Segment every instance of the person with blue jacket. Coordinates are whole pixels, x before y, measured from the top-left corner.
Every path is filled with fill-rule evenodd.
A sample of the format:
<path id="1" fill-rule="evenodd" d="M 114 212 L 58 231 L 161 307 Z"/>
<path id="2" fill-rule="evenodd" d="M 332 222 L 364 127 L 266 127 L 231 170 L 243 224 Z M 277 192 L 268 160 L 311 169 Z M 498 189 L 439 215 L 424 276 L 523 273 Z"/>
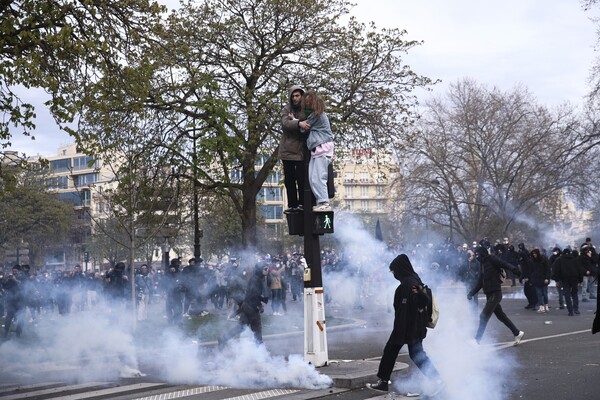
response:
<path id="1" fill-rule="evenodd" d="M 329 120 L 325 112 L 325 103 L 321 96 L 315 91 L 307 91 L 303 98 L 304 111 L 307 117 L 306 123 L 309 125 L 309 134 L 307 140 L 307 146 L 310 152 L 311 158 L 309 162 L 309 181 L 311 189 L 316 200 L 316 204 L 313 208 L 313 211 L 331 211 L 327 186 L 328 174 L 328 169 L 333 159 L 334 151 L 333 132 L 332 132 Z"/>

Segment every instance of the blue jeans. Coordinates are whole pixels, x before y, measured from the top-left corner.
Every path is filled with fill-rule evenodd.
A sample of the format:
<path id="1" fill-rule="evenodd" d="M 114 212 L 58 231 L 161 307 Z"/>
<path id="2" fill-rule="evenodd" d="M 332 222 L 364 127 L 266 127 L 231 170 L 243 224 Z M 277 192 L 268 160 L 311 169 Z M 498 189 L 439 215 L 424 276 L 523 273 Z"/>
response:
<path id="1" fill-rule="evenodd" d="M 537 299 L 537 303 L 536 306 L 541 307 L 539 306 L 547 305 L 548 303 L 548 286 L 543 284 L 540 288 L 540 286 L 536 286 Z"/>

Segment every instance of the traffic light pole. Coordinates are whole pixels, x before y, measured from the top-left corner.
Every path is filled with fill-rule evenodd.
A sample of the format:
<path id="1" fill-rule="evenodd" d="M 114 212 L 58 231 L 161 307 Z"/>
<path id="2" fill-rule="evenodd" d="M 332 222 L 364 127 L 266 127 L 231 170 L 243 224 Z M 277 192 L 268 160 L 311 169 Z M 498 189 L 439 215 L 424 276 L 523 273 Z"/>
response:
<path id="1" fill-rule="evenodd" d="M 304 202 L 303 225 L 304 247 L 304 255 L 307 265 L 304 274 L 304 356 L 305 360 L 317 367 L 325 366 L 328 362 L 328 354 L 325 312 L 325 303 L 323 287 L 319 237 L 318 234 L 313 233 L 314 217 L 312 207 L 314 202 L 309 180 L 308 168 L 310 159 L 310 151 L 305 147 L 304 151 L 305 169 L 303 198 Z"/>

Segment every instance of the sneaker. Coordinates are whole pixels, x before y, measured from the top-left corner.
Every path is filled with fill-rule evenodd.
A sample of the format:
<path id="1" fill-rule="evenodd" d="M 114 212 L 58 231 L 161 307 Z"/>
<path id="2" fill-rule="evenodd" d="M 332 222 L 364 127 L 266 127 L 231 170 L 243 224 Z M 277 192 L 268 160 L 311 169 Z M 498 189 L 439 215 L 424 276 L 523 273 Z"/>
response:
<path id="1" fill-rule="evenodd" d="M 539 308 L 537 310 L 538 313 L 545 313 L 546 311 L 545 307 L 543 306 L 539 306 Z"/>
<path id="2" fill-rule="evenodd" d="M 301 204 L 297 206 L 296 210 L 301 212 L 305 210 L 304 209 L 303 204 L 302 206 Z"/>
<path id="3" fill-rule="evenodd" d="M 573 312 L 569 312 L 568 315 L 569 316 L 574 316 Z"/>
<path id="4" fill-rule="evenodd" d="M 324 203 L 320 203 L 317 205 L 313 207 L 313 211 L 320 212 L 325 212 L 332 211 L 332 209 L 329 203 L 325 202 Z"/>
<path id="5" fill-rule="evenodd" d="M 583 298 L 582 301 L 583 302 L 587 302 L 590 301 L 586 298 Z"/>
<path id="6" fill-rule="evenodd" d="M 580 311 L 578 310 L 574 310 L 574 312 L 576 315 L 580 315 Z"/>
<path id="7" fill-rule="evenodd" d="M 550 306 L 547 304 L 543 307 L 545 307 L 545 311 L 548 312 L 550 310 Z"/>
<path id="8" fill-rule="evenodd" d="M 367 388 L 378 391 L 387 392 L 388 390 L 388 381 L 384 381 L 380 379 L 375 383 L 370 384 L 372 383 L 367 384 Z"/>
<path id="9" fill-rule="evenodd" d="M 515 346 L 519 345 L 522 340 L 523 336 L 524 336 L 524 332 L 523 331 L 519 331 L 518 335 L 515 336 L 514 345 Z"/>
<path id="10" fill-rule="evenodd" d="M 283 211 L 285 215 L 286 214 L 290 214 L 296 211 L 296 208 L 291 207 L 289 208 L 288 208 Z"/>

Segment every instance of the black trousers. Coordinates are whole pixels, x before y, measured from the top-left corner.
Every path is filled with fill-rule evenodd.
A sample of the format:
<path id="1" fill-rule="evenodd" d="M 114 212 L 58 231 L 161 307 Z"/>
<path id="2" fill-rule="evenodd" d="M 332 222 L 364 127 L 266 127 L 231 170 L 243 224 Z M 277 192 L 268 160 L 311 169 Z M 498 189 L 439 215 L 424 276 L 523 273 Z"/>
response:
<path id="1" fill-rule="evenodd" d="M 223 336 L 219 341 L 223 343 L 240 334 L 247 325 L 254 334 L 257 343 L 263 343 L 262 334 L 262 324 L 260 312 L 242 303 L 239 310 L 239 324 L 234 327 Z"/>
<path id="2" fill-rule="evenodd" d="M 437 370 L 433 365 L 423 348 L 422 340 L 420 340 L 411 345 L 408 345 L 409 356 L 416 366 L 422 371 L 424 375 L 431 379 L 439 379 L 439 374 Z M 377 376 L 382 380 L 389 381 L 397 358 L 402 346 L 388 341 L 384 349 L 382 358 L 379 365 Z"/>
<path id="3" fill-rule="evenodd" d="M 528 305 L 530 306 L 534 306 L 536 305 L 538 301 L 537 297 L 537 293 L 534 285 L 528 280 L 529 281 L 524 282 L 524 293 L 528 301 Z"/>
<path id="4" fill-rule="evenodd" d="M 487 324 L 493 313 L 496 316 L 498 320 L 505 324 L 511 331 L 514 336 L 519 335 L 519 330 L 504 312 L 500 304 L 502 297 L 502 291 L 492 292 L 493 293 L 486 294 L 486 303 L 480 315 L 479 327 L 475 339 L 479 342 L 484 334 Z"/>
<path id="5" fill-rule="evenodd" d="M 304 198 L 303 200 L 304 192 L 305 168 L 304 161 L 300 161 L 282 160 L 284 176 L 284 183 L 288 200 L 288 208 L 295 208 L 304 203 Z"/>
<path id="6" fill-rule="evenodd" d="M 563 281 L 561 284 L 561 289 L 563 292 L 564 297 L 569 313 L 580 310 L 579 309 L 578 285 L 571 286 L 567 283 Z"/>

